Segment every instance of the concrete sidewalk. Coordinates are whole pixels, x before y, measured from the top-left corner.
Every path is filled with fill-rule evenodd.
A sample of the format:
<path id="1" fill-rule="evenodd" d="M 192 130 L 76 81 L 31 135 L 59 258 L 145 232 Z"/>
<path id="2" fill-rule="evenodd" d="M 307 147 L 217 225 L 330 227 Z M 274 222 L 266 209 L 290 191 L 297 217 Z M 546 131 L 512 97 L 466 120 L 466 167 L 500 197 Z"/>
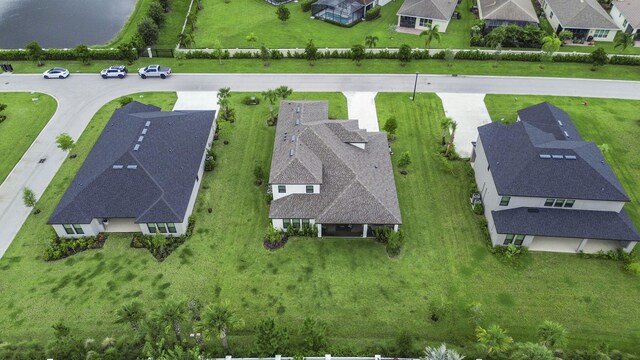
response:
<path id="1" fill-rule="evenodd" d="M 358 120 L 359 128 L 372 132 L 378 132 L 379 130 L 375 99 L 377 92 L 353 92 L 349 91 L 347 92 L 343 92 L 347 100 L 348 112 L 348 119 L 354 119 Z"/>
<path id="2" fill-rule="evenodd" d="M 457 122 L 457 127 L 454 140 L 455 149 L 460 156 L 464 158 L 470 157 L 472 152 L 472 141 L 476 141 L 478 136 L 477 128 L 482 125 L 490 123 L 491 119 L 485 105 L 484 100 L 485 94 L 442 93 L 436 93 L 441 98 L 446 117 L 450 117 Z"/>

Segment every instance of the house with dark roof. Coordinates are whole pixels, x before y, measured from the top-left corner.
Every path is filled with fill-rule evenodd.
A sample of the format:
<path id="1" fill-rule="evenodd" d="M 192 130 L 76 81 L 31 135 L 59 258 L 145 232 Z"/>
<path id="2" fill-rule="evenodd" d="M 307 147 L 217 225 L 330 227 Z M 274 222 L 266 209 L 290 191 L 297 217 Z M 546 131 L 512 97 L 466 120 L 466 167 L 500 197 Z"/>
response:
<path id="1" fill-rule="evenodd" d="M 357 120 L 328 120 L 328 103 L 324 101 L 285 101 L 281 103 L 277 126 L 269 179 L 269 186 L 273 195 L 269 216 L 276 229 L 298 228 L 317 225 L 319 236 L 360 237 L 371 237 L 375 229 L 383 227 L 397 229 L 402 222 L 386 134 L 359 129 Z"/>
<path id="2" fill-rule="evenodd" d="M 141 232 L 145 234 L 160 233 L 170 235 L 182 235 L 186 230 L 189 217 L 193 210 L 203 172 L 207 150 L 211 145 L 215 128 L 215 111 L 180 111 L 164 112 L 155 106 L 132 102 L 114 112 L 94 146 L 53 212 L 48 222 L 60 237 L 76 237 L 96 235 L 101 232 Z"/>
<path id="3" fill-rule="evenodd" d="M 472 162 L 493 246 L 513 244 L 540 251 L 581 252 L 589 253 L 620 248 L 629 253 L 640 239 L 640 234 L 623 208 L 629 197 L 597 146 L 592 142 L 584 141 L 567 113 L 551 104 L 545 102 L 518 111 L 518 121 L 510 126 L 496 122 L 478 127 L 479 134 L 472 156 Z"/>
<path id="4" fill-rule="evenodd" d="M 610 11 L 611 17 L 621 30 L 627 33 L 636 34 L 636 39 L 640 39 L 640 0 L 619 0 L 617 1 L 612 1 L 612 7 Z"/>
<path id="5" fill-rule="evenodd" d="M 616 34 L 619 28 L 610 16 L 596 0 L 541 0 L 541 5 L 546 17 L 554 30 L 557 34 L 563 30 L 568 30 L 572 32 L 574 41 L 613 41 Z"/>
<path id="6" fill-rule="evenodd" d="M 439 32 L 445 32 L 455 10 L 457 4 L 457 0 L 405 0 L 397 13 L 398 19 L 397 26 L 401 28 L 407 28 L 411 29 L 424 30 L 431 26 L 438 25 Z"/>
<path id="7" fill-rule="evenodd" d="M 489 31 L 498 26 L 513 24 L 520 26 L 535 25 L 539 23 L 538 17 L 531 1 L 532 0 L 478 0 L 478 6 L 479 18 L 485 20 L 485 29 Z"/>

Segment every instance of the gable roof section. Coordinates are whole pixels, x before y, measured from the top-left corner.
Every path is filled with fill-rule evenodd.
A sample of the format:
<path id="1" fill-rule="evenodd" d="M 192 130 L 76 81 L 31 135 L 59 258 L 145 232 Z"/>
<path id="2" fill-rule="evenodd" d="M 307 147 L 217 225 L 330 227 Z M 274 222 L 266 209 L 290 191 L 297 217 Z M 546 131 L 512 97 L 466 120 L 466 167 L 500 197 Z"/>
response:
<path id="1" fill-rule="evenodd" d="M 270 218 L 313 218 L 319 223 L 336 223 L 401 224 L 400 212 L 386 134 L 382 133 L 372 133 L 358 129 L 356 120 L 343 121 L 319 119 L 318 114 L 327 115 L 328 102 L 292 102 L 288 101 L 281 104 L 276 133 L 269 184 L 278 184 L 282 176 L 283 163 L 291 163 L 298 158 L 300 148 L 309 150 L 321 164 L 321 185 L 319 194 L 291 194 L 273 201 L 270 210 Z M 306 173 L 297 179 L 293 176 L 287 177 L 288 183 L 295 184 L 306 184 Z M 279 141 L 286 131 L 289 136 L 296 135 L 295 143 Z M 367 143 L 364 149 L 349 145 L 352 142 Z M 294 150 L 293 160 L 288 159 L 290 149 Z"/>
<path id="2" fill-rule="evenodd" d="M 530 0 L 478 0 L 478 7 L 482 19 L 519 21 L 539 23 L 538 17 Z"/>
<path id="3" fill-rule="evenodd" d="M 546 2 L 557 17 L 560 24 L 563 28 L 568 29 L 574 28 L 579 29 L 601 29 L 618 30 L 617 26 L 608 14 L 596 0 L 546 0 Z"/>
<path id="4" fill-rule="evenodd" d="M 616 7 L 628 22 L 634 29 L 640 28 L 640 0 L 624 0 L 622 1 L 612 1 L 614 7 Z"/>
<path id="5" fill-rule="evenodd" d="M 458 2 L 454 0 L 405 0 L 396 15 L 401 15 L 415 17 L 448 21 L 450 20 Z"/>
<path id="6" fill-rule="evenodd" d="M 498 194 L 505 196 L 546 197 L 619 201 L 629 201 L 629 197 L 595 144 L 581 139 L 574 124 L 565 112 L 546 102 L 519 111 L 520 121 L 512 125 L 506 125 L 499 123 L 491 123 L 478 128 L 480 141 L 485 152 Z M 566 136 L 565 131 L 571 136 Z"/>
<path id="7" fill-rule="evenodd" d="M 50 224 L 74 223 L 87 224 L 95 218 L 135 218 L 137 222 L 183 222 L 187 207 L 202 160 L 215 115 L 215 111 L 185 111 L 161 112 L 158 107 L 133 102 L 115 111 L 89 154 L 49 219 Z"/>

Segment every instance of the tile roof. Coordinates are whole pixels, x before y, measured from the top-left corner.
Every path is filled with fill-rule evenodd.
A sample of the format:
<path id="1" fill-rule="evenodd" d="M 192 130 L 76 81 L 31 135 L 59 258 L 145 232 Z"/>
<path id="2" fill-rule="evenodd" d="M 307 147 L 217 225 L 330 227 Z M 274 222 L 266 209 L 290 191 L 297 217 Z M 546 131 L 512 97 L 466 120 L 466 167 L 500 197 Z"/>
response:
<path id="1" fill-rule="evenodd" d="M 624 0 L 622 1 L 612 1 L 613 5 L 621 12 L 624 17 L 628 22 L 634 29 L 640 29 L 640 0 Z"/>
<path id="2" fill-rule="evenodd" d="M 423 18 L 442 20 L 450 20 L 457 4 L 457 0 L 405 0 L 396 15 L 400 15 Z"/>
<path id="3" fill-rule="evenodd" d="M 538 208 L 532 209 L 523 207 L 491 212 L 497 232 L 503 234 L 528 234 L 526 235 L 595 239 L 606 240 L 639 241 L 640 235 L 624 210 L 619 213 L 610 211 L 599 211 Z"/>
<path id="4" fill-rule="evenodd" d="M 89 154 L 49 219 L 50 224 L 76 223 L 88 224 L 95 218 L 135 218 L 137 222 L 183 222 L 188 204 L 202 160 L 215 117 L 215 111 L 184 111 L 162 112 L 158 107 L 133 102 L 115 111 Z"/>
<path id="5" fill-rule="evenodd" d="M 597 147 L 594 143 L 583 141 L 569 116 L 563 110 L 545 102 L 519 111 L 519 121 L 512 125 L 505 125 L 497 122 L 478 127 L 479 137 L 483 146 L 498 193 L 504 196 L 546 197 L 619 201 L 629 201 L 629 197 Z"/>
<path id="6" fill-rule="evenodd" d="M 532 22 L 538 23 L 539 21 L 535 10 L 532 4 L 531 0 L 478 0 L 478 7 L 482 19 L 519 21 Z"/>
<path id="7" fill-rule="evenodd" d="M 557 17 L 562 27 L 566 29 L 576 28 L 577 29 L 603 29 L 618 30 L 618 27 L 607 13 L 598 2 L 597 0 L 545 0 L 548 5 Z"/>
<path id="8" fill-rule="evenodd" d="M 292 194 L 273 201 L 270 210 L 270 218 L 310 218 L 319 223 L 367 224 L 401 224 L 401 218 L 386 134 L 377 132 L 368 132 L 358 129 L 356 120 L 341 121 L 328 119 L 328 103 L 324 101 L 286 101 L 281 104 L 276 132 L 269 183 L 280 184 L 277 180 L 285 178 L 288 184 L 320 184 L 320 194 Z M 313 182 L 307 182 L 310 172 L 301 171 L 286 175 L 283 170 L 289 168 L 293 163 L 302 164 L 305 169 L 320 169 L 320 178 L 316 180 L 317 173 L 312 175 Z M 352 142 L 366 143 L 364 150 L 348 143 Z M 286 131 L 289 139 L 295 134 L 296 140 L 292 142 L 282 140 Z"/>

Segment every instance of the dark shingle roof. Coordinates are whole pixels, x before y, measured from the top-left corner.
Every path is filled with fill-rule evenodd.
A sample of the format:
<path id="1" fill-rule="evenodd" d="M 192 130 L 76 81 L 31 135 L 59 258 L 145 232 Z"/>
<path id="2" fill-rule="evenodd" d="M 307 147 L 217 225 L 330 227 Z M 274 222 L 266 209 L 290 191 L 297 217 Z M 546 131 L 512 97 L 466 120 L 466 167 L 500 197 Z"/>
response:
<path id="1" fill-rule="evenodd" d="M 569 116 L 562 110 L 546 102 L 519 111 L 520 121 L 512 125 L 504 125 L 500 123 L 491 123 L 478 128 L 479 134 L 498 193 L 505 196 L 549 197 L 619 201 L 629 201 L 629 197 L 597 147 L 594 143 L 583 141 Z"/>
<path id="2" fill-rule="evenodd" d="M 396 15 L 400 15 L 409 16 L 422 18 L 442 20 L 450 20 L 457 4 L 457 0 L 405 0 Z"/>
<path id="3" fill-rule="evenodd" d="M 598 2 L 597 0 L 546 0 L 546 2 L 557 17 L 560 23 L 563 28 L 592 29 L 603 29 L 618 30 L 617 26 L 611 18 Z"/>
<path id="4" fill-rule="evenodd" d="M 527 208 L 516 208 L 491 212 L 497 232 L 503 234 L 523 234 L 539 236 L 582 238 L 607 240 L 640 241 L 640 236 L 624 209 L 620 212 L 578 210 L 550 209 L 544 208 L 531 210 Z"/>
<path id="5" fill-rule="evenodd" d="M 313 218 L 319 223 L 336 223 L 401 224 L 401 218 L 386 134 L 375 132 L 368 132 L 358 129 L 356 120 L 341 121 L 327 120 L 328 102 L 286 101 L 281 104 L 273 153 L 269 184 L 280 184 L 279 179 L 286 178 L 288 184 L 320 183 L 320 194 L 293 194 L 273 201 L 270 210 L 270 218 Z M 320 181 L 307 182 L 308 174 L 304 172 L 285 175 L 282 169 L 286 169 L 294 162 L 303 164 L 313 158 L 307 168 L 320 164 Z M 294 142 L 282 140 L 286 131 L 289 140 L 294 134 L 297 138 Z M 366 143 L 364 150 L 348 143 Z M 306 154 L 307 150 L 312 153 L 313 157 Z"/>
<path id="6" fill-rule="evenodd" d="M 538 17 L 530 0 L 479 0 L 478 5 L 481 16 L 482 19 L 501 20 L 532 22 L 537 23 L 539 22 Z"/>
<path id="7" fill-rule="evenodd" d="M 187 207 L 212 127 L 215 115 L 215 111 L 185 111 L 163 112 L 157 107 L 133 102 L 115 111 L 85 161 L 49 219 L 50 224 L 77 223 L 86 224 L 97 218 L 135 218 L 137 222 L 183 222 Z"/>

